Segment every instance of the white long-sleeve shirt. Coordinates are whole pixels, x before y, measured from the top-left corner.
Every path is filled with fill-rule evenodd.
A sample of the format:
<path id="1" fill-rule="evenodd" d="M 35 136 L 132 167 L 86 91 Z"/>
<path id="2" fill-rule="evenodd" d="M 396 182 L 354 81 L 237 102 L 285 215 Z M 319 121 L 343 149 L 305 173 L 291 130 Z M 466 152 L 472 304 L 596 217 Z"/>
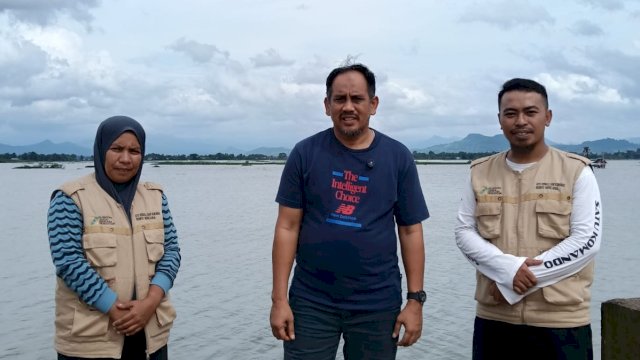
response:
<path id="1" fill-rule="evenodd" d="M 476 269 L 489 278 L 495 281 L 498 288 L 506 300 L 511 304 L 515 304 L 530 293 L 540 288 L 551 285 L 580 271 L 589 263 L 600 249 L 602 230 L 602 209 L 599 188 L 591 167 L 585 167 L 574 185 L 572 209 L 570 220 L 570 236 L 563 240 L 553 247 L 534 258 L 544 261 L 541 265 L 530 266 L 529 269 L 537 279 L 537 284 L 521 296 L 513 290 L 513 279 L 526 258 L 504 253 L 497 247 L 479 235 L 474 214 L 476 202 L 470 179 L 469 184 L 464 191 L 458 212 L 455 230 L 456 243 L 461 251 Z M 507 160 L 507 164 L 516 171 L 521 171 L 534 164 L 517 164 Z M 562 260 L 570 257 L 571 261 Z"/>

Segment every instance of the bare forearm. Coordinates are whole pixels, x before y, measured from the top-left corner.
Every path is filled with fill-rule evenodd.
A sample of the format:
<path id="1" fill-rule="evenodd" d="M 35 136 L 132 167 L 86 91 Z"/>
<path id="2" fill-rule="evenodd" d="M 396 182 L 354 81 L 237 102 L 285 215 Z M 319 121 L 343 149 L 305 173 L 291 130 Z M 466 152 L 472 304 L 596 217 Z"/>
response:
<path id="1" fill-rule="evenodd" d="M 295 256 L 297 244 L 297 231 L 293 231 L 277 228 L 275 233 L 272 254 L 273 287 L 272 292 L 272 301 L 287 300 L 287 295 L 288 283 Z"/>
<path id="2" fill-rule="evenodd" d="M 165 296 L 165 292 L 164 291 L 160 286 L 151 284 L 149 287 L 149 290 L 147 295 L 146 298 L 147 301 L 154 306 L 154 310 L 158 306 L 164 297 Z"/>
<path id="3" fill-rule="evenodd" d="M 275 228 L 272 255 L 272 266 L 273 278 L 272 301 L 287 301 L 287 294 L 288 282 L 296 252 L 301 223 L 303 214 L 302 209 L 291 208 L 281 205 L 278 207 L 278 216 Z"/>
<path id="4" fill-rule="evenodd" d="M 420 223 L 415 225 L 399 227 L 398 231 L 401 245 L 401 252 L 407 280 L 407 287 L 408 291 L 413 292 L 423 289 L 424 283 L 424 275 L 425 251 L 423 237 L 422 225 Z"/>
<path id="5" fill-rule="evenodd" d="M 291 212 L 284 211 L 281 205 L 278 221 L 275 230 L 272 254 L 273 277 L 272 304 L 270 316 L 270 323 L 273 335 L 279 340 L 290 341 L 295 339 L 295 335 L 293 323 L 294 319 L 288 300 L 287 292 L 288 288 L 288 282 L 296 252 L 299 230 L 299 224 L 287 222 L 287 216 L 281 216 Z M 293 219 L 300 218 L 294 215 Z"/>

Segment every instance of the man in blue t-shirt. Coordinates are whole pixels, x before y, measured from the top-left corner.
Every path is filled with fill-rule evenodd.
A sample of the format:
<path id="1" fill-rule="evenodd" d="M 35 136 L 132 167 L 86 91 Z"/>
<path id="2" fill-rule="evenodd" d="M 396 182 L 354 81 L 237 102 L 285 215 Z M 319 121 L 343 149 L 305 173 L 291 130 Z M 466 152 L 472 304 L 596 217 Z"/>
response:
<path id="1" fill-rule="evenodd" d="M 423 285 L 425 255 L 421 222 L 429 217 L 412 154 L 403 144 L 369 127 L 370 116 L 375 115 L 379 100 L 375 93 L 375 75 L 362 64 L 352 64 L 333 69 L 326 81 L 325 109 L 334 126 L 299 142 L 291 152 L 283 171 L 276 200 L 279 204 L 273 247 L 273 289 L 270 321 L 274 337 L 284 341 L 285 359 L 302 359 L 306 360 L 335 358 L 341 334 L 344 340 L 344 356 L 350 359 L 395 359 L 397 346 L 410 346 L 420 338 L 422 329 L 422 306 L 426 298 Z M 407 281 L 407 303 L 402 310 L 401 278 L 397 253 L 396 224 Z M 296 265 L 288 296 L 287 290 L 294 257 Z M 401 327 L 405 327 L 403 337 L 399 339 Z"/>

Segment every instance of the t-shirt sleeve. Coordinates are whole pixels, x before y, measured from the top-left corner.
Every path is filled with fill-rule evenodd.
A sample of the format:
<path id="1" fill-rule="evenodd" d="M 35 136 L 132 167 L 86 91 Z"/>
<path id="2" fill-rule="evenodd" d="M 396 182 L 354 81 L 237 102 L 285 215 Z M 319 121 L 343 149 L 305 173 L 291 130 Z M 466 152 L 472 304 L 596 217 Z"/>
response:
<path id="1" fill-rule="evenodd" d="M 276 199 L 279 204 L 287 207 L 299 209 L 303 207 L 303 199 L 304 193 L 303 186 L 302 163 L 302 159 L 299 148 L 297 145 L 291 152 L 287 160 L 282 173 Z"/>
<path id="2" fill-rule="evenodd" d="M 396 221 L 400 226 L 407 226 L 416 224 L 428 218 L 429 214 L 422 190 L 415 162 L 411 153 L 406 149 L 403 168 L 399 174 L 397 187 L 398 199 L 394 210 Z"/>

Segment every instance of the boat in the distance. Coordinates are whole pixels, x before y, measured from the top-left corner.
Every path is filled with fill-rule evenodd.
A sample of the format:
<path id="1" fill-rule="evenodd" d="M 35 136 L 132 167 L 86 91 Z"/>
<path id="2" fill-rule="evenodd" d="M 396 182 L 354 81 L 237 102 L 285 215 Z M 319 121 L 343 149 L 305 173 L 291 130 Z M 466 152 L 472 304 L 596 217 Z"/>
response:
<path id="1" fill-rule="evenodd" d="M 598 158 L 592 159 L 590 157 L 590 151 L 589 147 L 584 147 L 583 149 L 582 156 L 583 156 L 590 159 L 591 161 L 591 166 L 595 168 L 605 168 L 607 163 L 608 162 L 604 159 L 604 155 Z"/>
<path id="2" fill-rule="evenodd" d="M 64 165 L 54 162 L 39 162 L 41 163 L 31 164 L 25 164 L 18 166 L 14 167 L 14 169 L 64 169 Z"/>

